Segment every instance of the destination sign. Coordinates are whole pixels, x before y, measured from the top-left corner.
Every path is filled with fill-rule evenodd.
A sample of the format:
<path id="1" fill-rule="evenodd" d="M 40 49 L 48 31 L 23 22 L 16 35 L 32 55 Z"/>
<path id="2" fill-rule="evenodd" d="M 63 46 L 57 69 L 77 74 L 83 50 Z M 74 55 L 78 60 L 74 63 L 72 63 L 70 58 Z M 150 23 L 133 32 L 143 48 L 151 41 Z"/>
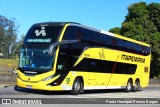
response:
<path id="1" fill-rule="evenodd" d="M 35 46 L 45 44 L 51 44 L 58 41 L 59 36 L 62 28 L 62 26 L 54 26 L 44 25 L 46 26 L 40 25 L 33 25 L 29 30 L 25 38 L 24 43 L 26 45 L 37 45 Z"/>
<path id="2" fill-rule="evenodd" d="M 46 43 L 50 43 L 51 41 L 51 39 L 27 39 L 27 42 L 37 42 Z"/>

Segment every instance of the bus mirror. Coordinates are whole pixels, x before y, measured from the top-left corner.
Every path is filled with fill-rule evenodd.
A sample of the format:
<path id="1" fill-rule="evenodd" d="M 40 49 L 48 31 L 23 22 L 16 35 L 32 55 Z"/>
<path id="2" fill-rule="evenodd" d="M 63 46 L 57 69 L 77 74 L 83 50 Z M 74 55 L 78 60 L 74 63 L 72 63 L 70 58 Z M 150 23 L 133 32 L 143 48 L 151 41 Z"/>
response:
<path id="1" fill-rule="evenodd" d="M 14 43 L 11 43 L 9 47 L 9 51 L 8 49 L 10 56 L 12 53 L 12 49 L 14 45 Z"/>
<path id="2" fill-rule="evenodd" d="M 79 40 L 62 40 L 64 41 L 54 43 L 50 45 L 48 52 L 48 53 L 50 56 L 53 55 L 53 54 L 55 50 L 58 45 L 62 45 L 67 44 L 79 42 Z"/>
<path id="3" fill-rule="evenodd" d="M 49 46 L 48 54 L 51 56 L 52 56 L 57 46 L 61 44 L 58 42 L 54 43 Z"/>
<path id="4" fill-rule="evenodd" d="M 62 40 L 64 41 L 60 42 L 61 45 L 66 44 L 75 43 L 80 41 L 78 40 Z"/>
<path id="5" fill-rule="evenodd" d="M 13 49 L 13 47 L 17 45 L 18 44 L 20 44 L 20 42 L 15 42 L 17 43 L 11 43 L 9 46 L 8 52 L 11 56 L 12 53 L 13 55 L 16 50 L 16 48 Z"/>

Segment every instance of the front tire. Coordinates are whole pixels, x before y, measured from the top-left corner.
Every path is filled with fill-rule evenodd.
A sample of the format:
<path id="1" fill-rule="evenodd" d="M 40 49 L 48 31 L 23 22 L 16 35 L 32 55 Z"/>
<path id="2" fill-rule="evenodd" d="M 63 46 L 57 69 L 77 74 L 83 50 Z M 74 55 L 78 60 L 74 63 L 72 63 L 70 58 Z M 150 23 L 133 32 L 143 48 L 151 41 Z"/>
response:
<path id="1" fill-rule="evenodd" d="M 72 89 L 70 93 L 70 94 L 74 95 L 78 95 L 80 92 L 82 88 L 82 83 L 80 79 L 78 78 L 76 78 L 73 84 Z"/>

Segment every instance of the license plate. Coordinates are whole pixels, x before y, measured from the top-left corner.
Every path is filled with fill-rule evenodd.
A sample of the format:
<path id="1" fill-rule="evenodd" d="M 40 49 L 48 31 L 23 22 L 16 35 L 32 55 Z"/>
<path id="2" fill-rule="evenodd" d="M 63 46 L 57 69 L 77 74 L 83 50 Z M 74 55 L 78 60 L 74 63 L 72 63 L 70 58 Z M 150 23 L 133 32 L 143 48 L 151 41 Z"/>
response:
<path id="1" fill-rule="evenodd" d="M 31 85 L 27 85 L 26 88 L 30 88 L 31 90 L 32 86 Z"/>

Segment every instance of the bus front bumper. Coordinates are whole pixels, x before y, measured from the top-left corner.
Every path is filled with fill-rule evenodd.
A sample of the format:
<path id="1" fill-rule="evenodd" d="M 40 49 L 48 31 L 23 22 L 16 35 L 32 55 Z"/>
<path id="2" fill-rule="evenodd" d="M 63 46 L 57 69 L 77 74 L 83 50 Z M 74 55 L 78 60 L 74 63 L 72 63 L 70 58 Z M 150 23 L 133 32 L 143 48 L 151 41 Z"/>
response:
<path id="1" fill-rule="evenodd" d="M 63 84 L 63 83 L 60 85 L 55 86 L 47 85 L 53 81 L 54 80 L 44 81 L 36 82 L 32 82 L 24 81 L 17 77 L 17 86 L 22 88 L 26 88 L 40 90 L 54 91 L 58 91 L 71 90 L 71 87 L 67 84 Z"/>

